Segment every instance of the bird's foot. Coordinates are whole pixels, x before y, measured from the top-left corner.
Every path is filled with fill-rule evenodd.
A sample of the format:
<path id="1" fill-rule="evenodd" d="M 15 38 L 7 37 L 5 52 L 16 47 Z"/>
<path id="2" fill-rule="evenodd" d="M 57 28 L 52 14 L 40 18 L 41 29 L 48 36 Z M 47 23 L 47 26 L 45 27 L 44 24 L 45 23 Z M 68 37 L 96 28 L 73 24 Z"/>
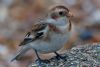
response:
<path id="1" fill-rule="evenodd" d="M 39 65 L 37 66 L 42 67 L 43 65 L 41 64 L 45 63 L 49 63 L 51 61 L 47 60 L 37 59 L 36 61 Z"/>
<path id="2" fill-rule="evenodd" d="M 63 56 L 55 52 L 56 56 L 57 61 L 58 60 L 62 59 L 62 60 L 66 61 L 66 56 Z"/>
<path id="3" fill-rule="evenodd" d="M 66 61 L 66 57 L 64 56 L 59 55 L 58 57 L 58 55 L 56 56 L 57 60 L 63 59 L 62 60 Z"/>

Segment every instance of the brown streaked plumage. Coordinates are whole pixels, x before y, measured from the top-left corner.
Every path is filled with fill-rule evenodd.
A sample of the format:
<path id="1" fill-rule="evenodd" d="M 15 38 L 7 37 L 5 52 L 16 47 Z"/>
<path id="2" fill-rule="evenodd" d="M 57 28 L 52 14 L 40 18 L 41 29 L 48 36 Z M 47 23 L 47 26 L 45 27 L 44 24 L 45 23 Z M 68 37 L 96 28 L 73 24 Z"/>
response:
<path id="1" fill-rule="evenodd" d="M 68 13 L 69 13 L 69 9 L 64 6 L 63 6 L 59 5 L 61 6 L 56 6 L 50 9 L 52 10 L 49 11 L 55 11 L 56 9 L 60 9 L 61 10 L 62 9 L 66 11 Z"/>
<path id="2" fill-rule="evenodd" d="M 27 32 L 25 36 L 25 39 L 21 42 L 19 46 L 21 46 L 29 43 L 36 40 L 36 39 L 41 38 L 39 37 L 43 35 L 43 33 L 39 34 L 38 32 L 44 29 L 46 29 L 44 28 L 48 25 L 45 23 L 36 23 L 38 24 L 34 24 L 31 30 L 32 31 Z M 35 36 L 32 38 L 28 37 L 31 35 Z"/>
<path id="3" fill-rule="evenodd" d="M 34 24 L 31 31 L 34 32 L 40 31 L 44 29 L 47 25 L 47 23 L 36 23 L 38 24 Z"/>
<path id="4" fill-rule="evenodd" d="M 71 21 L 69 19 L 69 29 L 67 30 L 71 31 L 72 27 Z"/>

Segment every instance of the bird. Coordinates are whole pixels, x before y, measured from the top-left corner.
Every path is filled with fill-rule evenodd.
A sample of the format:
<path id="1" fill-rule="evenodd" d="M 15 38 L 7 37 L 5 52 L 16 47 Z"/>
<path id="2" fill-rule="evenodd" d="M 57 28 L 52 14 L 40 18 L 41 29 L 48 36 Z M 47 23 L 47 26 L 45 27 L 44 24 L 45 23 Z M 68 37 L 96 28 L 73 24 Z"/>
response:
<path id="1" fill-rule="evenodd" d="M 72 25 L 71 21 L 70 20 L 71 16 L 72 18 L 72 14 L 71 14 L 69 9 L 65 6 L 61 5 L 56 5 L 58 6 L 55 6 L 50 9 L 49 10 L 46 16 L 46 18 L 39 22 L 35 23 L 30 31 L 28 32 L 27 33 L 25 36 L 24 40 L 21 42 L 19 46 L 21 46 L 22 47 L 18 54 L 12 59 L 12 61 L 16 60 L 23 56 L 28 50 L 33 49 L 35 52 L 39 61 L 43 60 L 39 57 L 38 53 L 45 54 L 50 53 L 54 53 L 60 58 L 62 58 L 59 53 L 56 52 L 61 49 L 66 43 L 68 40 L 70 36 Z"/>

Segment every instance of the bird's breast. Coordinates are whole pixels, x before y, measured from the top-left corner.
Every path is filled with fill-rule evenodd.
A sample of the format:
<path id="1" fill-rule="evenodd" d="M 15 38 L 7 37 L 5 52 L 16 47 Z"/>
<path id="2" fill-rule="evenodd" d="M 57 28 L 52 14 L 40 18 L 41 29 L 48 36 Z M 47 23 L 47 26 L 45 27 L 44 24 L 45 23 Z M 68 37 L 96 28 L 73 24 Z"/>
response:
<path id="1" fill-rule="evenodd" d="M 31 43 L 31 44 L 34 50 L 35 48 L 38 52 L 43 53 L 49 53 L 57 51 L 63 47 L 69 38 L 70 33 L 69 32 L 64 34 L 59 34 L 55 33 L 48 35 L 50 36 L 50 40 L 48 41 L 42 40 L 38 40 L 34 42 Z"/>

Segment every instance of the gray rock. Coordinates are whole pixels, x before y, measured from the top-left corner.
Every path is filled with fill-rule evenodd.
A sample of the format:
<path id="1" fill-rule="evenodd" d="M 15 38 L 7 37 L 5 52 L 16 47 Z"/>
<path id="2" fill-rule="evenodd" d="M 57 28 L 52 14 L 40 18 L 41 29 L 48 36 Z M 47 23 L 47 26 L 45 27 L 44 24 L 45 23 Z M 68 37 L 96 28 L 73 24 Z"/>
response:
<path id="1" fill-rule="evenodd" d="M 56 57 L 54 57 L 48 60 L 51 61 L 46 63 L 47 62 L 40 63 L 43 65 L 40 67 L 100 67 L 100 44 L 95 44 L 91 45 L 89 44 L 85 44 L 87 45 L 83 45 L 79 47 L 80 46 L 74 47 L 70 50 L 65 50 L 67 51 L 63 54 L 61 55 L 63 56 L 67 57 L 66 58 L 65 57 L 66 61 L 61 59 L 57 60 Z M 39 67 L 39 63 L 36 61 L 29 66 L 30 67 Z"/>

